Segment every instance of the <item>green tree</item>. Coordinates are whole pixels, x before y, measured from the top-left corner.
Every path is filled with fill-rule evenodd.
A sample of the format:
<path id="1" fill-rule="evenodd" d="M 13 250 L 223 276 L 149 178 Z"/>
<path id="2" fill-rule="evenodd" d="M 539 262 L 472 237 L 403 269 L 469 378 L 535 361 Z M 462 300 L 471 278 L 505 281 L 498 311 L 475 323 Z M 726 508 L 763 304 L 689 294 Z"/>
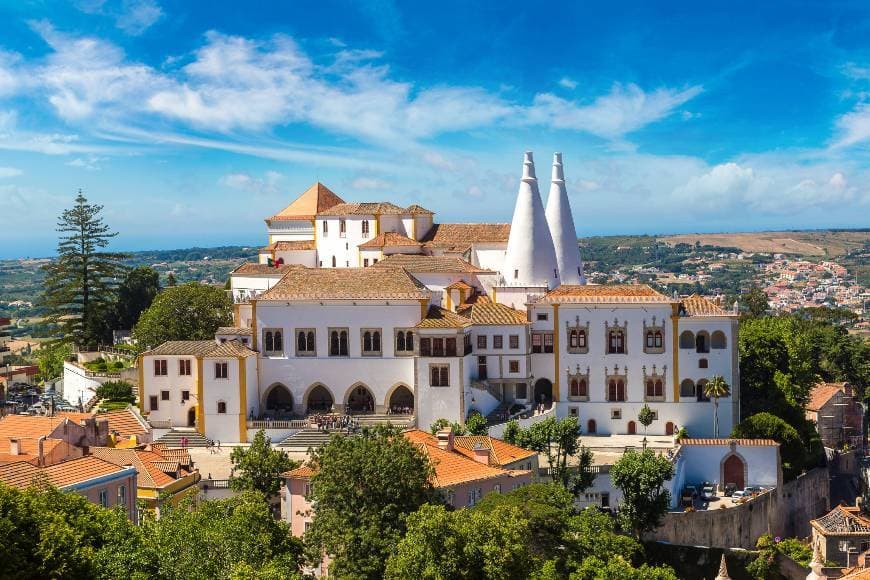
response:
<path id="1" fill-rule="evenodd" d="M 192 282 L 187 284 L 166 289 L 159 293 L 149 308 L 142 313 L 133 331 L 134 336 L 142 346 L 154 347 L 171 340 L 204 340 L 213 339 L 217 328 L 221 326 L 229 326 L 232 322 L 232 305 L 224 290 Z"/>
<path id="2" fill-rule="evenodd" d="M 750 317 L 761 317 L 765 315 L 769 309 L 769 304 L 767 296 L 763 290 L 757 287 L 753 287 L 747 292 L 743 293 L 740 297 L 740 306 Z"/>
<path id="3" fill-rule="evenodd" d="M 230 456 L 234 473 L 230 480 L 230 486 L 235 491 L 253 490 L 259 492 L 268 498 L 276 496 L 280 489 L 280 474 L 298 466 L 299 462 L 290 459 L 285 451 L 273 448 L 270 439 L 265 434 L 264 430 L 260 429 L 256 434 L 250 446 L 246 448 L 242 447 L 235 447 L 232 451 Z"/>
<path id="4" fill-rule="evenodd" d="M 46 274 L 43 284 L 44 288 L 40 303 L 46 310 L 48 322 L 59 325 L 65 341 L 71 341 L 80 346 L 87 346 L 110 341 L 111 329 L 108 323 L 115 299 L 115 292 L 118 282 L 126 269 L 120 262 L 128 256 L 121 253 L 104 251 L 116 234 L 103 221 L 101 216 L 102 206 L 88 203 L 86 198 L 79 192 L 73 208 L 63 211 L 56 228 L 60 235 L 57 250 L 57 258 L 44 267 Z"/>
<path id="5" fill-rule="evenodd" d="M 546 455 L 552 480 L 560 483 L 575 494 L 580 493 L 591 485 L 594 479 L 591 469 L 593 457 L 591 451 L 579 444 L 579 424 L 576 417 L 567 417 L 560 419 L 550 417 L 542 421 L 533 424 L 527 429 L 517 428 L 516 433 L 511 435 L 515 445 Z M 576 465 L 569 465 L 569 458 L 576 458 Z"/>
<path id="6" fill-rule="evenodd" d="M 133 394 L 133 385 L 127 381 L 117 380 L 107 381 L 96 388 L 96 396 L 100 399 L 104 399 L 112 401 L 135 403 L 135 397 Z"/>
<path id="7" fill-rule="evenodd" d="M 451 426 L 450 421 L 444 418 L 439 418 L 432 423 L 430 427 L 430 431 L 434 436 L 437 432 L 447 428 Z"/>
<path id="8" fill-rule="evenodd" d="M 333 436 L 328 443 L 312 452 L 311 463 L 316 472 L 312 478 L 310 499 L 314 513 L 313 522 L 305 537 L 310 556 L 315 562 L 323 553 L 332 555 L 331 573 L 342 578 L 379 578 L 383 576 L 386 560 L 404 534 L 407 516 L 435 497 L 432 486 L 433 470 L 427 457 L 396 429 L 384 427 L 363 430 L 360 436 L 350 437 Z"/>
<path id="9" fill-rule="evenodd" d="M 173 272 L 169 272 L 167 276 L 166 286 L 169 287 L 173 287 L 177 285 L 176 279 L 174 274 Z"/>
<path id="10" fill-rule="evenodd" d="M 44 345 L 37 353 L 37 361 L 40 378 L 44 381 L 48 381 L 56 379 L 63 375 L 63 363 L 72 355 L 72 350 L 69 344 L 64 342 L 57 342 Z"/>
<path id="11" fill-rule="evenodd" d="M 730 387 L 721 375 L 714 375 L 708 383 L 704 387 L 704 395 L 708 398 L 712 398 L 714 406 L 714 437 L 719 437 L 719 430 L 718 407 L 720 398 L 729 396 L 730 392 Z"/>
<path id="12" fill-rule="evenodd" d="M 658 526 L 670 503 L 670 493 L 664 487 L 665 482 L 673 477 L 673 464 L 666 456 L 657 455 L 652 449 L 645 449 L 641 451 L 629 450 L 611 467 L 610 474 L 612 483 L 622 491 L 623 498 L 618 511 L 618 519 L 623 530 L 630 531 L 639 541 L 644 532 L 653 530 Z"/>
<path id="13" fill-rule="evenodd" d="M 468 434 L 471 435 L 487 435 L 487 422 L 485 417 L 480 413 L 475 411 L 468 416 L 465 427 Z"/>
<path id="14" fill-rule="evenodd" d="M 142 312 L 150 306 L 159 291 L 159 275 L 153 268 L 146 266 L 140 266 L 129 271 L 124 279 L 118 287 L 117 296 L 115 325 L 116 329 L 132 330 Z"/>
<path id="15" fill-rule="evenodd" d="M 637 417 L 638 421 L 644 428 L 644 435 L 646 436 L 648 427 L 652 424 L 655 416 L 653 410 L 647 405 L 649 404 L 645 404 L 639 412 Z"/>
<path id="16" fill-rule="evenodd" d="M 762 412 L 749 417 L 734 427 L 731 434 L 732 438 L 749 438 L 772 439 L 780 444 L 780 452 L 784 474 L 789 480 L 798 474 L 817 456 L 814 450 L 806 448 L 803 439 L 796 428 L 781 418 L 770 413 Z"/>

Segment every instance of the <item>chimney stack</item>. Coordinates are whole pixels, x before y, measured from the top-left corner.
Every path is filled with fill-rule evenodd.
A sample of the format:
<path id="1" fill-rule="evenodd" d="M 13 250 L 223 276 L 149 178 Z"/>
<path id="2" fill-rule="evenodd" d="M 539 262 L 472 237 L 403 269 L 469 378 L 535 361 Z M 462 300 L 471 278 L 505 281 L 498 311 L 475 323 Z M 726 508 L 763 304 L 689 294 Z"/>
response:
<path id="1" fill-rule="evenodd" d="M 20 441 L 17 439 L 10 439 L 10 455 L 16 456 L 21 454 L 21 450 Z"/>
<path id="2" fill-rule="evenodd" d="M 557 260 L 561 284 L 581 285 L 585 283 L 585 277 L 583 273 L 583 266 L 579 251 L 577 235 L 566 187 L 562 162 L 562 153 L 554 153 L 551 183 L 546 209 L 546 218 L 553 242 Z"/>
<path id="3" fill-rule="evenodd" d="M 489 455 L 490 457 L 489 449 L 479 442 L 474 445 L 473 449 L 474 459 L 478 462 L 488 466 L 489 463 Z"/>
<path id="4" fill-rule="evenodd" d="M 454 449 L 454 435 L 451 427 L 440 431 L 436 435 L 438 442 L 438 447 L 443 450 L 452 452 Z"/>
<path id="5" fill-rule="evenodd" d="M 37 442 L 38 456 L 38 466 L 42 467 L 45 466 L 44 451 L 44 443 L 46 439 L 45 435 L 40 436 Z"/>

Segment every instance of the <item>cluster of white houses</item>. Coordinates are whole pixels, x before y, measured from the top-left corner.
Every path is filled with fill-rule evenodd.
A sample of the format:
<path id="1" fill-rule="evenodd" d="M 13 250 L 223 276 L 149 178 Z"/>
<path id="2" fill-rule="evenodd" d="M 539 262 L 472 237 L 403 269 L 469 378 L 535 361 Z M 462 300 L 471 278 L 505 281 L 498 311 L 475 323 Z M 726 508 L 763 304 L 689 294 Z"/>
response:
<path id="1" fill-rule="evenodd" d="M 227 442 L 247 442 L 249 419 L 278 420 L 317 412 L 382 413 L 410 415 L 423 430 L 439 418 L 463 422 L 474 409 L 485 415 L 521 406 L 552 408 L 557 416 L 577 415 L 585 433 L 616 434 L 635 433 L 637 412 L 647 403 L 656 415 L 648 433 L 668 434 L 683 426 L 695 437 L 713 436 L 713 404 L 704 397 L 704 384 L 717 374 L 735 387 L 739 382 L 737 359 L 738 314 L 702 297 L 669 297 L 643 285 L 586 286 L 559 155 L 554 159 L 552 182 L 546 211 L 541 200 L 531 154 L 527 152 L 512 224 L 437 224 L 430 210 L 415 205 L 405 208 L 387 202 L 346 203 L 319 182 L 283 210 L 266 220 L 270 243 L 261 250 L 260 261 L 237 268 L 231 276 L 235 326 L 220 329 L 214 341 L 169 342 L 145 352 L 139 362 L 141 410 L 152 419 L 197 427 L 206 437 Z M 727 434 L 739 415 L 739 388 L 718 403 L 720 431 Z"/>

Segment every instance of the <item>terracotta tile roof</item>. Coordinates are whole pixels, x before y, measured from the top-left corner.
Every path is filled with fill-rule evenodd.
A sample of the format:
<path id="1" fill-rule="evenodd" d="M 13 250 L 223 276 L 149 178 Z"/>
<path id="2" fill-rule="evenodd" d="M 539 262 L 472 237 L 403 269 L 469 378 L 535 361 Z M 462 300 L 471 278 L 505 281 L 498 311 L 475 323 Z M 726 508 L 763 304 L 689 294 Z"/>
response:
<path id="1" fill-rule="evenodd" d="M 233 275 L 256 276 L 281 276 L 294 269 L 304 268 L 304 266 L 293 264 L 287 264 L 279 266 L 271 266 L 267 264 L 251 263 L 245 263 L 233 270 L 230 274 Z"/>
<path id="2" fill-rule="evenodd" d="M 213 340 L 203 340 L 201 341 L 168 341 L 153 349 L 141 353 L 145 356 L 199 356 L 211 358 L 222 357 L 254 356 L 258 354 L 236 340 L 229 340 L 223 343 L 217 343 Z"/>
<path id="3" fill-rule="evenodd" d="M 427 288 L 402 268 L 326 268 L 294 270 L 285 275 L 277 284 L 260 296 L 257 300 L 336 300 L 347 299 L 370 300 L 393 299 L 428 299 L 431 294 Z"/>
<path id="4" fill-rule="evenodd" d="M 377 248 L 403 246 L 414 246 L 419 247 L 421 244 L 415 240 L 395 232 L 384 232 L 370 240 L 358 245 L 358 248 Z"/>
<path id="5" fill-rule="evenodd" d="M 11 463 L 25 461 L 33 463 L 34 465 L 38 462 L 39 452 L 38 444 L 39 438 L 5 437 L 0 437 L 0 464 Z M 65 447 L 64 455 L 68 456 L 75 453 L 81 454 L 73 451 L 74 446 L 61 439 L 53 438 L 48 438 L 43 441 L 43 452 L 44 456 L 48 456 L 59 447 Z M 11 453 L 11 445 L 12 439 L 17 439 L 19 447 L 19 454 L 15 455 Z"/>
<path id="6" fill-rule="evenodd" d="M 303 465 L 299 467 L 292 470 L 287 471 L 281 474 L 282 477 L 289 478 L 296 478 L 307 479 L 312 477 L 315 473 L 314 469 L 307 465 Z"/>
<path id="7" fill-rule="evenodd" d="M 718 305 L 707 298 L 696 294 L 694 294 L 680 300 L 688 316 L 727 316 L 732 314 L 723 309 Z"/>
<path id="8" fill-rule="evenodd" d="M 65 461 L 54 465 L 40 468 L 25 462 L 9 464 L 0 467 L 0 480 L 10 485 L 21 488 L 26 488 L 33 482 L 34 478 L 41 474 L 45 476 L 49 483 L 57 487 L 62 488 L 82 483 L 95 478 L 122 472 L 125 468 L 90 455 Z"/>
<path id="9" fill-rule="evenodd" d="M 473 292 L 474 288 L 463 280 L 459 280 L 445 287 L 445 290 L 472 290 Z"/>
<path id="10" fill-rule="evenodd" d="M 806 409 L 812 411 L 818 411 L 838 392 L 845 391 L 845 387 L 846 383 L 826 383 L 822 382 L 815 385 L 811 391 L 809 400 L 806 405 Z"/>
<path id="11" fill-rule="evenodd" d="M 371 267 L 380 268 L 401 267 L 413 273 L 472 273 L 489 274 L 495 272 L 479 268 L 461 258 L 449 256 L 436 256 L 409 254 L 392 254 Z"/>
<path id="12" fill-rule="evenodd" d="M 480 445 L 489 451 L 489 461 L 491 466 L 495 466 L 502 467 L 508 464 L 537 455 L 537 453 L 508 443 L 502 440 L 483 435 L 484 436 L 454 436 L 454 448 L 459 452 L 473 459 L 475 446 Z"/>
<path id="13" fill-rule="evenodd" d="M 389 202 L 363 202 L 361 203 L 346 203 L 338 204 L 324 211 L 318 212 L 317 216 L 369 215 L 410 215 L 409 211 L 394 204 Z"/>
<path id="14" fill-rule="evenodd" d="M 780 444 L 771 439 L 742 439 L 720 438 L 688 438 L 680 440 L 680 445 L 707 445 L 711 446 L 728 445 L 733 442 L 741 446 L 776 446 Z"/>
<path id="15" fill-rule="evenodd" d="M 96 457 L 119 466 L 132 465 L 136 468 L 138 476 L 138 488 L 163 488 L 173 483 L 177 480 L 160 467 L 172 466 L 171 474 L 177 469 L 178 461 L 168 459 L 156 451 L 147 451 L 139 449 L 122 449 L 103 447 L 93 447 L 90 452 Z"/>
<path id="16" fill-rule="evenodd" d="M 416 326 L 418 328 L 464 328 L 472 325 L 470 320 L 451 311 L 437 306 L 430 305 L 427 316 L 420 321 Z"/>
<path id="17" fill-rule="evenodd" d="M 435 213 L 421 206 L 416 204 L 411 204 L 413 205 L 408 206 L 407 211 L 413 215 L 418 215 L 422 214 L 427 215 L 433 215 Z"/>
<path id="18" fill-rule="evenodd" d="M 529 324 L 526 313 L 521 312 L 502 304 L 489 302 L 476 302 L 469 304 L 465 304 L 457 308 L 457 313 L 471 320 L 474 325 L 524 325 Z"/>
<path id="19" fill-rule="evenodd" d="M 843 506 L 837 506 L 827 514 L 817 519 L 810 520 L 811 525 L 819 531 L 826 535 L 843 536 L 857 535 L 862 536 L 866 536 L 870 535 L 870 520 L 862 514 L 860 508 Z"/>
<path id="20" fill-rule="evenodd" d="M 99 414 L 99 418 L 108 420 L 109 430 L 110 433 L 117 433 L 124 438 L 128 438 L 132 436 L 138 436 L 146 434 L 151 430 L 137 418 L 136 412 L 129 408 L 119 410 L 111 411 Z"/>
<path id="21" fill-rule="evenodd" d="M 544 295 L 541 299 L 540 303 L 671 303 L 671 299 L 648 286 L 643 284 L 635 285 L 562 285 Z"/>
<path id="22" fill-rule="evenodd" d="M 336 205 L 345 203 L 341 198 L 320 182 L 316 182 L 289 205 L 279 212 L 265 221 L 296 220 L 311 220 L 318 214 Z"/>
<path id="23" fill-rule="evenodd" d="M 0 419 L 0 437 L 23 439 L 37 439 L 42 436 L 50 436 L 67 418 L 59 416 L 53 417 L 43 417 L 20 415 L 8 415 Z"/>
<path id="24" fill-rule="evenodd" d="M 86 421 L 90 419 L 95 419 L 96 415 L 92 413 L 66 412 L 59 412 L 56 416 L 67 418 L 73 422 L 80 425 L 82 421 Z"/>
<path id="25" fill-rule="evenodd" d="M 421 241 L 426 245 L 442 248 L 451 251 L 465 252 L 475 243 L 507 243 L 510 232 L 510 224 L 494 223 L 481 224 L 463 223 L 443 223 L 441 224 L 434 224 Z"/>
<path id="26" fill-rule="evenodd" d="M 316 242 L 313 240 L 293 240 L 291 241 L 278 241 L 268 245 L 260 249 L 261 252 L 282 251 L 291 251 L 316 250 Z"/>
<path id="27" fill-rule="evenodd" d="M 215 334 L 218 335 L 241 335 L 248 336 L 252 335 L 252 329 L 249 327 L 219 327 Z"/>

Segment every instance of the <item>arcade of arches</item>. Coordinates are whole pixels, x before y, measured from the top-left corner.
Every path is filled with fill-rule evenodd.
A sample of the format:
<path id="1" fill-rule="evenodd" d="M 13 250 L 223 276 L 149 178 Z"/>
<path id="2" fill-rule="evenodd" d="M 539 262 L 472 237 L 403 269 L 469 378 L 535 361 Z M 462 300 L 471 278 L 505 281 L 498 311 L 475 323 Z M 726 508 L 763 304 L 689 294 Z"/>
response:
<path id="1" fill-rule="evenodd" d="M 266 414 L 276 419 L 288 419 L 293 417 L 293 397 L 289 390 L 282 384 L 276 384 L 268 392 L 265 403 Z"/>
<path id="2" fill-rule="evenodd" d="M 346 407 L 346 411 L 351 414 L 373 413 L 375 409 L 375 402 L 374 397 L 367 387 L 363 385 L 354 386 L 348 396 Z"/>
<path id="3" fill-rule="evenodd" d="M 306 413 L 326 413 L 331 411 L 334 404 L 334 400 L 329 390 L 322 385 L 318 384 L 309 392 L 306 403 Z"/>
<path id="4" fill-rule="evenodd" d="M 276 383 L 267 390 L 263 405 L 263 415 L 272 419 L 285 420 L 294 418 L 294 398 L 291 392 L 284 384 Z M 347 413 L 358 414 L 380 412 L 381 408 L 370 389 L 366 385 L 359 383 L 352 386 L 346 395 L 344 409 Z M 335 400 L 329 388 L 319 383 L 313 386 L 304 398 L 303 404 L 305 414 L 319 414 L 337 411 Z M 400 384 L 393 388 L 385 402 L 385 412 L 393 414 L 414 414 L 414 394 L 408 386 Z"/>

